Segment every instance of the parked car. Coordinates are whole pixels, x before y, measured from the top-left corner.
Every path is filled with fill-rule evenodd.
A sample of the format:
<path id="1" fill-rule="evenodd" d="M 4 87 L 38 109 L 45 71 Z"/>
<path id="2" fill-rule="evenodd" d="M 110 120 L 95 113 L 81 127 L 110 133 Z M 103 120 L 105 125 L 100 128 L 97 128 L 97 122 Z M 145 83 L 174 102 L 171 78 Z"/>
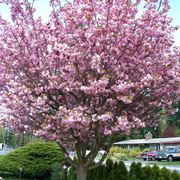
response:
<path id="1" fill-rule="evenodd" d="M 157 152 L 155 151 L 151 151 L 141 154 L 141 158 L 142 156 L 143 160 L 147 161 L 145 160 L 152 160 L 152 161 L 156 160 L 156 158 Z"/>
<path id="2" fill-rule="evenodd" d="M 180 161 L 180 146 L 173 146 L 175 147 L 171 146 L 173 147 L 167 147 L 163 150 L 158 152 L 157 155 L 156 159 L 159 161 L 166 160 L 168 160 L 170 162 L 176 159 L 176 160 L 179 159 Z"/>

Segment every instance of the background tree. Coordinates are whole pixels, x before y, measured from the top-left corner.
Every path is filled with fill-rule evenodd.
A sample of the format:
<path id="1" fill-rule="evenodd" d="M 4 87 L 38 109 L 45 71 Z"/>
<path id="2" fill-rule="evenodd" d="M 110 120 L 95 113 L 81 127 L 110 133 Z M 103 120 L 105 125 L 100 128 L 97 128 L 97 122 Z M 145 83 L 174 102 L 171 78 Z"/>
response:
<path id="1" fill-rule="evenodd" d="M 11 11 L 12 23 L 0 18 L 0 63 L 1 77 L 0 81 L 2 104 L 5 108 L 4 124 L 19 132 L 27 132 L 46 139 L 57 142 L 65 154 L 69 163 L 77 169 L 77 180 L 86 180 L 87 171 L 96 167 L 103 162 L 113 142 L 108 141 L 105 153 L 97 164 L 93 165 L 94 158 L 110 136 L 118 132 L 128 134 L 131 129 L 140 128 L 156 122 L 159 110 L 164 109 L 171 113 L 171 103 L 178 100 L 179 84 L 179 53 L 178 48 L 173 48 L 173 42 L 172 33 L 176 30 L 171 25 L 171 19 L 167 14 L 169 9 L 168 0 L 162 1 L 160 9 L 157 0 L 146 0 L 143 12 L 139 14 L 139 5 L 142 0 L 73 0 L 62 5 L 60 0 L 50 0 L 52 10 L 49 21 L 44 23 L 41 18 L 35 18 L 33 4 L 25 0 L 1 0 L 0 2 L 8 4 Z M 73 161 L 68 154 L 70 150 L 76 151 L 77 161 Z M 86 153 L 87 147 L 91 146 L 90 153 Z"/>
<path id="2" fill-rule="evenodd" d="M 169 115 L 168 118 L 168 126 L 172 127 L 175 126 L 176 128 L 175 132 L 176 136 L 180 136 L 180 101 L 178 102 L 174 104 L 173 103 L 173 107 L 175 111 L 176 112 L 172 115 Z"/>
<path id="3" fill-rule="evenodd" d="M 159 119 L 159 124 L 158 126 L 160 130 L 160 137 L 172 137 L 179 136 L 180 134 L 179 135 L 180 127 L 180 102 L 176 102 L 178 103 L 173 103 L 172 108 L 173 108 L 175 113 L 173 114 L 168 114 L 165 109 L 162 111 L 161 111 Z"/>
<path id="4" fill-rule="evenodd" d="M 0 127 L 0 143 L 4 143 L 5 139 L 5 129 L 2 127 Z"/>

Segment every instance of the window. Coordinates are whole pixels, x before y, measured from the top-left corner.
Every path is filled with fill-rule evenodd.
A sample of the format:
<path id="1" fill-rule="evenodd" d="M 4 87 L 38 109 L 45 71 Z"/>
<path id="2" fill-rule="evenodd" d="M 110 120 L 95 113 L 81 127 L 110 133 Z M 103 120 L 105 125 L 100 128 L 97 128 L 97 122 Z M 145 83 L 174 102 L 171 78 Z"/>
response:
<path id="1" fill-rule="evenodd" d="M 180 148 L 176 148 L 176 153 L 180 153 Z"/>
<path id="2" fill-rule="evenodd" d="M 173 152 L 171 153 L 175 152 L 175 148 L 166 148 L 165 150 L 168 152 Z"/>

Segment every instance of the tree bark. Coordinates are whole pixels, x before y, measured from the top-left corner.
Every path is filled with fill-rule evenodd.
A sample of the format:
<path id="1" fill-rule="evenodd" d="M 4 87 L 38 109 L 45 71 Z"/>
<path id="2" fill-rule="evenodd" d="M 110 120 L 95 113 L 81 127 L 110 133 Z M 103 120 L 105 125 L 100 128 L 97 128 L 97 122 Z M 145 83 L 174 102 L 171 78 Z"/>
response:
<path id="1" fill-rule="evenodd" d="M 87 174 L 87 168 L 86 168 L 81 164 L 79 164 L 77 168 L 77 180 L 86 180 Z"/>

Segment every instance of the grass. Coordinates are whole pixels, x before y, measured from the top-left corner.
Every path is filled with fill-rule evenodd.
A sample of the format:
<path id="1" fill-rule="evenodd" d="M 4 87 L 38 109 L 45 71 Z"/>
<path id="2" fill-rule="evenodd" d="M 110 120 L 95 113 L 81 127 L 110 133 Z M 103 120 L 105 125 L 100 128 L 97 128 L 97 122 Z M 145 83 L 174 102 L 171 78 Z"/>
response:
<path id="1" fill-rule="evenodd" d="M 150 162 L 147 164 L 152 164 L 163 165 L 161 166 L 165 165 L 172 166 L 176 166 L 180 167 L 180 161 L 176 161 L 170 162 L 164 161 L 160 162 L 154 161 L 155 162 Z"/>

